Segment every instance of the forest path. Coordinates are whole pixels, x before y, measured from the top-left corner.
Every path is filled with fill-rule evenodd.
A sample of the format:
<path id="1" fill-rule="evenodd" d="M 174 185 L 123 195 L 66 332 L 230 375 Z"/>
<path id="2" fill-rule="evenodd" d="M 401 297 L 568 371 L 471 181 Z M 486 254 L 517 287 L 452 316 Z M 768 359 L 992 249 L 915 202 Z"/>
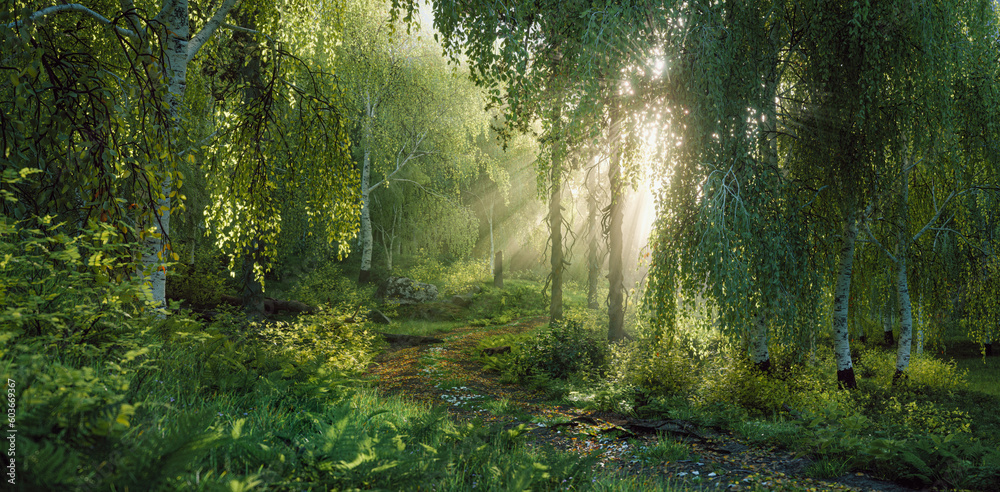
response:
<path id="1" fill-rule="evenodd" d="M 542 393 L 522 386 L 500 383 L 498 374 L 484 371 L 474 352 L 480 341 L 489 336 L 520 333 L 545 324 L 547 317 L 522 318 L 501 327 L 463 327 L 437 336 L 443 343 L 391 349 L 379 355 L 369 368 L 368 375 L 384 394 L 402 396 L 435 406 L 444 405 L 456 420 L 498 423 L 510 428 L 523 424 L 527 427 L 530 445 L 551 445 L 558 449 L 598 457 L 597 467 L 603 470 L 653 479 L 665 476 L 681 490 L 774 491 L 867 491 L 903 492 L 912 490 L 890 482 L 880 481 L 860 473 L 851 473 L 830 482 L 802 477 L 802 470 L 811 462 L 788 451 L 748 443 L 729 432 L 700 428 L 693 433 L 695 437 L 676 434 L 672 436 L 633 432 L 628 424 L 639 420 L 612 413 L 590 411 L 551 401 Z"/>

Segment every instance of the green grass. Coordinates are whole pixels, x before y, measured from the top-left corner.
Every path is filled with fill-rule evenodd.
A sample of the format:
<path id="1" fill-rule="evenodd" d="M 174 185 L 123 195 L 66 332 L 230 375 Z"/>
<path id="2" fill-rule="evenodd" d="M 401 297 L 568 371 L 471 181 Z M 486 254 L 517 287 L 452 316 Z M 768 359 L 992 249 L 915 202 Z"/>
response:
<path id="1" fill-rule="evenodd" d="M 967 371 L 967 379 L 970 389 L 976 391 L 989 395 L 1000 397 L 1000 377 L 996 376 L 1000 373 L 1000 356 L 995 355 L 984 359 L 982 356 L 959 358 L 954 358 L 957 369 Z"/>
<path id="2" fill-rule="evenodd" d="M 392 323 L 385 327 L 383 331 L 396 334 L 432 337 L 450 332 L 466 324 L 461 321 L 438 321 L 398 319 Z"/>

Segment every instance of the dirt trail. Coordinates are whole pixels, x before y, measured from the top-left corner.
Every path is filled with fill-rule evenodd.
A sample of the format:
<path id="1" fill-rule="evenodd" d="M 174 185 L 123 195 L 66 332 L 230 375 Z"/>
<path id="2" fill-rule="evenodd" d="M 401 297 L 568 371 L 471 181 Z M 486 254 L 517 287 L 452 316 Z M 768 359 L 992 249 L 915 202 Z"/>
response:
<path id="1" fill-rule="evenodd" d="M 551 402 L 541 393 L 516 385 L 500 384 L 497 374 L 484 372 L 480 363 L 471 355 L 481 339 L 489 336 L 524 332 L 545 323 L 547 318 L 527 318 L 499 327 L 464 327 L 438 336 L 444 343 L 392 349 L 380 355 L 369 369 L 369 374 L 383 393 L 401 395 L 432 405 L 444 405 L 455 418 L 461 420 L 480 420 L 512 427 L 525 423 L 532 444 L 549 444 L 559 449 L 598 457 L 597 466 L 609 471 L 653 477 L 664 476 L 688 490 L 815 490 L 904 492 L 912 490 L 893 483 L 876 480 L 864 474 L 852 473 L 830 482 L 802 477 L 802 471 L 810 462 L 787 451 L 752 445 L 728 433 L 701 428 L 689 433 L 676 432 L 665 438 L 630 427 L 637 419 L 605 412 L 593 412 Z M 684 459 L 669 459 L 670 453 Z"/>

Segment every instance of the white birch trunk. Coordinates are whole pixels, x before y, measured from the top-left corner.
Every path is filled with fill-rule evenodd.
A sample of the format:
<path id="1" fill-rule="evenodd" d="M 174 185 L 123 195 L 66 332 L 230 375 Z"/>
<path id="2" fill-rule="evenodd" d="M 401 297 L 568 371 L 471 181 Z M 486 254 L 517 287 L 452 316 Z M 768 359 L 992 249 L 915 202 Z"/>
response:
<path id="1" fill-rule="evenodd" d="M 167 101 L 173 126 L 170 132 L 171 145 L 182 125 L 181 108 L 186 91 L 186 78 L 187 66 L 204 44 L 216 31 L 238 0 L 225 0 L 204 26 L 194 37 L 190 36 L 188 0 L 166 0 L 157 20 L 162 19 L 164 28 L 162 32 L 166 38 L 164 54 L 166 63 L 165 70 L 168 81 Z M 168 249 L 172 180 L 169 169 L 164 169 L 158 198 L 156 196 L 158 220 L 153 224 L 153 234 L 146 237 L 144 241 L 145 248 L 142 260 L 147 281 L 150 285 L 153 304 L 166 307 L 165 286 L 166 270 L 162 263 L 170 253 Z M 135 36 L 143 36 L 137 29 Z M 133 21 L 133 29 L 138 27 Z"/>
<path id="2" fill-rule="evenodd" d="M 166 62 L 165 68 L 168 81 L 167 101 L 173 126 L 170 139 L 173 140 L 181 124 L 180 108 L 186 91 L 186 72 L 191 56 L 188 50 L 190 31 L 188 15 L 188 5 L 186 0 L 177 0 L 165 6 L 166 45 L 164 54 Z M 142 257 L 146 278 L 149 283 L 154 304 L 161 307 L 166 307 L 165 292 L 166 268 L 161 266 L 168 252 L 166 248 L 169 235 L 170 210 L 171 202 L 170 195 L 172 184 L 170 176 L 166 175 L 161 183 L 160 195 L 157 199 L 158 219 L 153 225 L 153 233 L 144 239 L 145 249 Z"/>
<path id="3" fill-rule="evenodd" d="M 843 245 L 840 253 L 841 257 L 834 295 L 834 304 L 832 322 L 835 356 L 837 367 L 837 376 L 840 387 L 845 389 L 856 388 L 856 382 L 850 350 L 848 315 L 852 271 L 856 240 L 858 232 L 858 224 L 856 211 L 852 211 L 847 215 L 843 236 Z"/>
<path id="4" fill-rule="evenodd" d="M 907 274 L 906 270 L 907 266 L 906 256 L 901 255 L 897 265 L 898 271 L 897 275 L 898 285 L 899 310 L 901 323 L 898 341 L 895 379 L 899 378 L 908 367 L 910 359 L 912 340 L 912 308 L 907 281 Z"/>
<path id="5" fill-rule="evenodd" d="M 359 278 L 359 283 L 366 283 L 370 278 L 371 262 L 372 258 L 373 236 L 371 219 L 370 214 L 370 193 L 369 189 L 370 171 L 370 150 L 366 147 L 364 153 L 363 166 L 361 179 L 362 201 L 362 207 L 360 225 L 360 234 L 362 254 Z"/>
<path id="6" fill-rule="evenodd" d="M 912 328 L 913 322 L 912 309 L 907 280 L 907 263 L 910 239 L 909 232 L 908 201 L 908 182 L 909 170 L 908 161 L 904 160 L 904 169 L 900 191 L 900 209 L 897 225 L 898 239 L 897 273 L 899 310 L 901 326 L 898 339 L 896 369 L 894 381 L 903 375 L 909 364 L 912 345 Z"/>
<path id="7" fill-rule="evenodd" d="M 777 80 L 772 79 L 767 82 L 765 89 L 769 103 L 764 110 L 765 116 L 761 126 L 759 137 L 760 141 L 761 160 L 769 167 L 778 170 L 777 136 L 777 108 L 774 103 L 777 87 Z M 768 319 L 768 309 L 762 305 L 761 310 L 755 321 L 755 326 L 751 329 L 750 354 L 752 363 L 759 369 L 763 371 L 770 371 L 769 347 L 768 349 L 769 335 L 767 323 Z M 772 29 L 771 36 L 772 45 L 778 45 L 778 29 Z M 762 299 L 762 302 L 767 302 L 767 299 Z"/>
<path id="8" fill-rule="evenodd" d="M 365 109 L 364 152 L 361 181 L 362 205 L 360 224 L 360 238 L 362 254 L 359 276 L 359 283 L 367 283 L 370 279 L 373 242 L 373 237 L 370 213 L 370 177 L 371 167 L 370 156 L 372 120 L 374 116 L 374 109 L 370 99 L 367 99 Z"/>

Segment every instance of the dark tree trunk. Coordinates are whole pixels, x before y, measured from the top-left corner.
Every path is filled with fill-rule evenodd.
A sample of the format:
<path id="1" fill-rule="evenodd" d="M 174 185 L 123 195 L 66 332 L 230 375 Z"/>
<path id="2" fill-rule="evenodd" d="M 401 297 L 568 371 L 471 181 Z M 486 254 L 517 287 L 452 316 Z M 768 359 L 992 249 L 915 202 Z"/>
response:
<path id="1" fill-rule="evenodd" d="M 597 289 L 600 276 L 601 266 L 598 254 L 598 244 L 600 233 L 600 222 L 598 214 L 598 208 L 595 183 L 597 170 L 596 165 L 588 174 L 587 178 L 588 198 L 588 235 L 589 239 L 588 252 L 588 308 L 593 309 L 599 308 L 599 301 L 597 297 Z"/>
<path id="2" fill-rule="evenodd" d="M 247 314 L 253 317 L 259 317 L 265 314 L 265 310 L 263 290 L 260 280 L 256 278 L 254 271 L 254 264 L 262 261 L 261 254 L 262 248 L 259 239 L 254 240 L 251 246 L 245 248 L 244 253 L 241 275 L 241 285 L 242 287 L 240 299 L 242 306 Z"/>
<path id="3" fill-rule="evenodd" d="M 551 281 L 550 320 L 562 319 L 562 295 L 563 255 L 561 198 L 562 191 L 561 184 L 561 167 L 557 157 L 553 157 L 551 173 L 551 188 L 549 210 L 549 217 L 551 248 Z"/>
<path id="4" fill-rule="evenodd" d="M 562 162 L 565 152 L 563 138 L 560 134 L 561 124 L 561 112 L 557 106 L 554 112 L 553 128 L 551 157 L 550 174 L 549 222 L 550 230 L 551 252 L 550 256 L 551 274 L 550 320 L 562 319 L 562 289 L 564 261 L 563 252 L 562 223 L 562 209 L 561 205 L 562 189 Z"/>
<path id="5" fill-rule="evenodd" d="M 610 341 L 618 341 L 625 338 L 624 317 L 623 252 L 622 226 L 624 221 L 622 208 L 624 196 L 624 189 L 621 179 L 621 141 L 622 123 L 613 101 L 611 132 L 609 139 L 611 146 L 611 157 L 609 167 L 609 180 L 611 196 L 609 208 L 609 229 L 608 233 L 609 243 L 609 326 L 608 337 Z"/>

